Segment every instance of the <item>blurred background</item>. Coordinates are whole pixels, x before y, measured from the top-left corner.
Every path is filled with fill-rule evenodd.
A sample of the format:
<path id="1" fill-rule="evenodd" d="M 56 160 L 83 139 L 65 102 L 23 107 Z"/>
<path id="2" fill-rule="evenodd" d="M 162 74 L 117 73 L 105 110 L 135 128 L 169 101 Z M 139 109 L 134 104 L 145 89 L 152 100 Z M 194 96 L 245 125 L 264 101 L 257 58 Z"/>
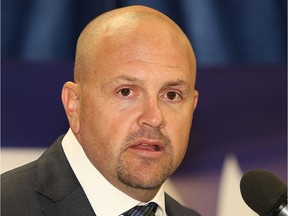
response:
<path id="1" fill-rule="evenodd" d="M 1 0 L 1 146 L 1 172 L 35 159 L 60 135 L 68 131 L 68 124 L 61 102 L 61 88 L 65 81 L 73 79 L 73 66 L 76 42 L 81 31 L 88 22 L 96 16 L 106 11 L 123 6 L 139 4 L 149 6 L 164 13 L 175 21 L 184 31 L 192 42 L 197 58 L 198 65 L 196 86 L 200 93 L 199 103 L 195 115 L 187 154 L 179 170 L 171 177 L 170 182 L 179 200 L 188 206 L 196 209 L 204 216 L 255 215 L 248 211 L 239 194 L 239 181 L 242 174 L 252 169 L 264 169 L 272 172 L 285 182 L 287 181 L 287 0 L 232 0 L 228 1 L 216 0 L 149 0 L 104 0 L 83 0 L 79 1 L 63 0 Z"/>

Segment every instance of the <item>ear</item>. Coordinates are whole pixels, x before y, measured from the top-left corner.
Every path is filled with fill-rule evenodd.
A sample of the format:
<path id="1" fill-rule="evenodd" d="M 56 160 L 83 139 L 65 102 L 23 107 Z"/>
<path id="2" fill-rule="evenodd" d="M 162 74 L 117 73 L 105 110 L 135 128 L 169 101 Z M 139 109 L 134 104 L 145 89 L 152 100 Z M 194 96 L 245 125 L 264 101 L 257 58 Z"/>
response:
<path id="1" fill-rule="evenodd" d="M 75 134 L 79 132 L 80 128 L 79 117 L 79 88 L 77 84 L 72 82 L 66 82 L 63 87 L 62 92 L 62 102 L 64 106 L 65 111 L 69 122 L 70 127 Z"/>
<path id="2" fill-rule="evenodd" d="M 195 110 L 197 105 L 199 96 L 199 92 L 196 90 L 194 90 L 194 108 L 193 112 Z"/>

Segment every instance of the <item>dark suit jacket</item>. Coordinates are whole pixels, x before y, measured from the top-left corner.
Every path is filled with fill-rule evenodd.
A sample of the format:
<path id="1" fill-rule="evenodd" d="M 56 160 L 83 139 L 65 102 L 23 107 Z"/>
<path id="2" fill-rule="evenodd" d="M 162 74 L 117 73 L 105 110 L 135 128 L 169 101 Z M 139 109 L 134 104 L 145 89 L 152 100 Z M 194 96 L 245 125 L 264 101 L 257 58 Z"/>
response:
<path id="1" fill-rule="evenodd" d="M 51 147 L 47 149 L 39 159 L 28 164 L 5 173 L 1 177 L 1 210 L 2 216 L 39 216 L 43 215 L 50 216 L 91 216 L 95 214 L 83 190 L 67 160 L 61 145 L 62 136 L 60 136 Z M 166 202 L 166 211 L 169 216 L 200 216 L 196 212 L 181 205 L 168 195 L 166 194 L 165 200 Z"/>

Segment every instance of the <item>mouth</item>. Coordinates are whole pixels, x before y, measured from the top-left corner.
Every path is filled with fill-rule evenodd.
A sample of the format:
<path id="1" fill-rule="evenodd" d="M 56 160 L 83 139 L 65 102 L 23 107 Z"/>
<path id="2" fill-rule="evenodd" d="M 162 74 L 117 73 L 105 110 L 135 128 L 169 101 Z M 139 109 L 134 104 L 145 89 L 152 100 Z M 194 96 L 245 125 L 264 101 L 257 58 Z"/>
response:
<path id="1" fill-rule="evenodd" d="M 130 149 L 132 149 L 136 151 L 144 153 L 155 152 L 160 152 L 164 150 L 164 148 L 162 142 L 156 141 L 146 141 L 142 140 L 135 143 L 134 145 L 130 146 Z"/>
<path id="2" fill-rule="evenodd" d="M 140 144 L 132 147 L 139 149 L 150 151 L 161 151 L 162 149 L 160 146 L 155 144 L 156 145 L 153 145 L 145 143 L 142 143 Z"/>

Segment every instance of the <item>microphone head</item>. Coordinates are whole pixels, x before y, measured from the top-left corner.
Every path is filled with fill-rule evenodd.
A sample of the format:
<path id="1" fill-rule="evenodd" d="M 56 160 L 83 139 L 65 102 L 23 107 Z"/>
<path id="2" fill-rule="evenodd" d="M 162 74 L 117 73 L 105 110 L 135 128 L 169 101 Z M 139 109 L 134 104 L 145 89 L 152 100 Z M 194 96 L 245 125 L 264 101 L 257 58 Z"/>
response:
<path id="1" fill-rule="evenodd" d="M 240 188 L 242 196 L 247 205 L 258 214 L 262 216 L 267 215 L 271 215 L 271 212 L 273 212 L 273 215 L 277 215 L 276 212 L 279 212 L 279 207 L 286 204 L 282 202 L 287 202 L 287 186 L 280 180 L 274 175 L 266 171 L 262 170 L 253 170 L 246 173 L 242 178 L 240 182 Z"/>

